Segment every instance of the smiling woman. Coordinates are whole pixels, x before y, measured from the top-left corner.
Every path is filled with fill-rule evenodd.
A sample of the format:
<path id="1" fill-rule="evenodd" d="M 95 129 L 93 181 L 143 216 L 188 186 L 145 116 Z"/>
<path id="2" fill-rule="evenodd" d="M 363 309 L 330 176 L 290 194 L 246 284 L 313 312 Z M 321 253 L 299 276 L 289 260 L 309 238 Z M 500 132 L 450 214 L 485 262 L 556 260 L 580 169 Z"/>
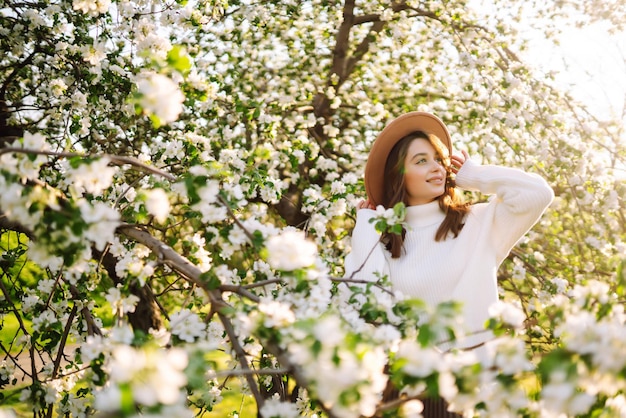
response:
<path id="1" fill-rule="evenodd" d="M 425 134 L 419 132 L 418 134 L 409 136 L 408 147 L 404 153 L 406 154 L 403 162 L 404 168 L 404 177 L 406 185 L 407 200 L 409 205 L 416 205 L 428 203 L 443 195 L 445 189 L 446 171 L 443 158 Z"/>
<path id="2" fill-rule="evenodd" d="M 423 112 L 410 112 L 391 122 L 378 137 L 370 152 L 365 180 L 368 199 L 358 204 L 357 222 L 352 237 L 352 252 L 346 260 L 347 276 L 375 282 L 379 277 L 388 276 L 395 291 L 409 298 L 421 299 L 431 306 L 450 301 L 461 303 L 464 322 L 469 333 L 456 341 L 456 347 L 486 355 L 485 347 L 494 336 L 483 327 L 489 316 L 489 307 L 498 302 L 496 275 L 497 268 L 518 240 L 534 225 L 553 198 L 553 192 L 542 178 L 513 168 L 476 165 L 467 154 L 449 156 L 452 147 L 446 126 L 436 116 Z M 384 233 L 379 237 L 370 221 L 375 215 L 374 206 L 394 207 L 398 202 L 408 206 L 402 234 Z M 462 188 L 497 195 L 490 202 L 471 205 L 461 202 L 455 193 L 457 183 Z M 425 418 L 460 416 L 447 411 L 446 400 L 437 398 L 425 402 Z M 449 341 L 441 340 L 438 347 L 443 350 L 451 349 Z"/>

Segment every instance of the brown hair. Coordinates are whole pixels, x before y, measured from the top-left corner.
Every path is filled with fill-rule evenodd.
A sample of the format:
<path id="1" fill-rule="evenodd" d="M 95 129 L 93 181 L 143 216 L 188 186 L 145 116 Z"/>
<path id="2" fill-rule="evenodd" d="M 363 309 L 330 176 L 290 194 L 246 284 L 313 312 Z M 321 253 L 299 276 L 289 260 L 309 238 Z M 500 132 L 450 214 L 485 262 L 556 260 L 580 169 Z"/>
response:
<path id="1" fill-rule="evenodd" d="M 434 237 L 436 241 L 445 240 L 451 233 L 455 239 L 463 227 L 464 218 L 469 209 L 469 203 L 463 202 L 456 192 L 454 181 L 450 178 L 449 159 L 448 149 L 437 136 L 420 131 L 416 131 L 402 138 L 394 145 L 387 158 L 384 174 L 384 181 L 385 185 L 383 207 L 390 208 L 402 201 L 406 206 L 409 202 L 405 184 L 405 161 L 409 146 L 415 139 L 424 139 L 429 141 L 444 162 L 447 171 L 445 190 L 443 194 L 437 198 L 440 207 L 446 214 Z M 382 241 L 386 246 L 387 250 L 391 252 L 393 258 L 400 258 L 406 232 L 403 227 L 401 235 L 390 233 L 383 233 Z"/>

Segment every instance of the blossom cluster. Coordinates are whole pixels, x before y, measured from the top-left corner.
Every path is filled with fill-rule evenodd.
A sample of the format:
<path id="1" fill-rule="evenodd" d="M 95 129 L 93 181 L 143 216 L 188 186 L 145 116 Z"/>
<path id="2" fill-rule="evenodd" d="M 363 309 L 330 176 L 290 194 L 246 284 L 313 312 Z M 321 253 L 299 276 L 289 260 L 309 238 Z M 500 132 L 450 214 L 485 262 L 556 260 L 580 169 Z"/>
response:
<path id="1" fill-rule="evenodd" d="M 221 401 L 233 395 L 256 404 L 264 418 L 371 416 L 377 414 L 420 416 L 423 396 L 443 396 L 453 409 L 480 416 L 626 416 L 623 300 L 626 293 L 623 166 L 626 142 L 621 124 L 593 118 L 567 95 L 553 88 L 550 77 L 524 65 L 515 53 L 527 20 L 485 18 L 464 1 L 423 2 L 418 11 L 408 12 L 403 5 L 363 1 L 354 8 L 334 2 L 192 2 L 77 0 L 70 2 L 9 2 L 0 10 L 1 64 L 4 97 L 0 107 L 0 242 L 1 396 L 8 386 L 34 414 L 83 416 L 93 411 L 118 416 L 189 416 L 194 412 L 227 415 Z M 478 350 L 462 351 L 456 343 L 466 336 L 454 302 L 434 307 L 395 293 L 387 276 L 364 282 L 344 277 L 344 257 L 349 252 L 356 202 L 365 197 L 362 173 L 372 141 L 389 119 L 410 109 L 434 112 L 447 122 L 455 145 L 485 162 L 518 167 L 544 176 L 555 190 L 555 203 L 505 260 L 499 274 L 501 302 L 491 307 L 486 331 L 494 338 Z M 404 206 L 377 209 L 373 225 L 381 232 L 402 233 Z M 558 21 L 565 16 L 601 17 L 602 7 L 571 13 L 584 2 L 571 2 L 556 10 L 536 9 Z M 385 405 L 382 393 L 385 388 L 396 388 L 406 402 Z M 466 198 L 479 201 L 487 197 L 467 192 Z"/>

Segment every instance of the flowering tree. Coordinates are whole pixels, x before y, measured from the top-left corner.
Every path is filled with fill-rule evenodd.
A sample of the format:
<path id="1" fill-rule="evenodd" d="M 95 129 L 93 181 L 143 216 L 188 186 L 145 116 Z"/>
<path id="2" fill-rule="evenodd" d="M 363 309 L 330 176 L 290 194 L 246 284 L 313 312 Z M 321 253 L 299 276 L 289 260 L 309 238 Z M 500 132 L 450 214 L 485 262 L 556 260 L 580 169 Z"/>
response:
<path id="1" fill-rule="evenodd" d="M 525 45 L 516 27 L 551 17 L 546 37 L 572 13 L 586 21 L 609 18 L 618 28 L 625 18 L 617 12 L 602 16 L 603 5 L 574 14 L 576 3 L 496 1 L 489 20 L 466 1 L 317 1 L 293 2 L 88 0 L 4 2 L 0 14 L 0 227 L 1 399 L 26 404 L 34 415 L 189 416 L 215 409 L 230 389 L 253 397 L 261 417 L 329 416 L 336 417 L 419 415 L 422 398 L 440 394 L 456 409 L 485 416 L 626 416 L 625 314 L 623 307 L 626 279 L 621 258 L 625 248 L 624 131 L 619 123 L 595 118 L 566 94 L 551 87 L 552 76 L 538 73 L 518 58 Z M 360 282 L 342 274 L 356 203 L 364 195 L 361 173 L 371 141 L 391 117 L 415 109 L 433 111 L 449 125 L 457 147 L 467 149 L 476 158 L 540 173 L 553 187 L 557 199 L 541 221 L 512 252 L 499 272 L 502 302 L 491 309 L 494 318 L 487 324 L 498 338 L 488 344 L 489 358 L 477 358 L 474 352 L 436 351 L 434 343 L 463 334 L 454 303 L 431 308 L 391 292 L 386 276 L 375 282 Z M 401 222 L 402 207 L 379 212 L 377 227 L 382 230 Z M 520 22 L 498 18 L 498 9 L 521 16 Z M 395 389 L 400 396 L 382 396 Z"/>

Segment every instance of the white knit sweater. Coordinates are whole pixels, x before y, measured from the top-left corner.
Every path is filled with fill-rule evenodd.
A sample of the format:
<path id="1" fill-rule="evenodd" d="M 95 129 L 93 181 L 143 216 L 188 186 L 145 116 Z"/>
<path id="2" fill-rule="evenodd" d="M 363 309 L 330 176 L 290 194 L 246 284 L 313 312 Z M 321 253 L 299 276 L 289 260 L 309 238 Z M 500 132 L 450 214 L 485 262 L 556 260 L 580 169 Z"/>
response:
<path id="1" fill-rule="evenodd" d="M 481 332 L 488 317 L 488 309 L 498 298 L 496 274 L 498 267 L 516 243 L 538 220 L 553 198 L 553 191 L 541 177 L 517 169 L 495 166 L 481 166 L 468 159 L 461 168 L 456 177 L 457 186 L 466 190 L 477 190 L 484 194 L 495 194 L 488 203 L 474 204 L 465 220 L 465 224 L 457 238 L 450 237 L 443 241 L 434 241 L 435 234 L 445 215 L 440 209 L 437 201 L 422 205 L 408 206 L 406 220 L 408 227 L 404 245 L 405 253 L 395 260 L 379 241 L 380 236 L 369 221 L 376 213 L 370 209 L 358 210 L 356 223 L 352 236 L 352 250 L 345 261 L 346 277 L 351 277 L 352 273 L 362 267 L 352 278 L 377 281 L 377 273 L 389 275 L 393 288 L 408 297 L 419 298 L 432 305 L 445 301 L 454 300 L 462 303 L 463 315 L 469 336 L 457 345 L 463 347 L 471 347 L 490 338 L 490 333 Z"/>

